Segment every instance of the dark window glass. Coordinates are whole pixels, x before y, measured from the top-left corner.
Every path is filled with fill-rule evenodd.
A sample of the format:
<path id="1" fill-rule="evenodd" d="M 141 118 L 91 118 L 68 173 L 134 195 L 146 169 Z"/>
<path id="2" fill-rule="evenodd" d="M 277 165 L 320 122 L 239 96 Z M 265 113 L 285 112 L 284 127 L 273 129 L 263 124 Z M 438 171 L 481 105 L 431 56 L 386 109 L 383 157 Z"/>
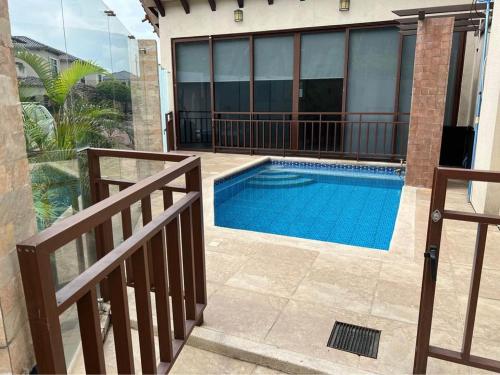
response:
<path id="1" fill-rule="evenodd" d="M 255 111 L 260 112 L 292 112 L 293 63 L 293 49 L 294 41 L 292 36 L 277 36 L 275 37 L 268 37 L 256 38 L 254 42 L 255 75 L 254 80 L 254 103 Z"/>
<path id="2" fill-rule="evenodd" d="M 191 42 L 187 43 L 176 44 L 176 77 L 177 99 L 177 112 L 179 124 L 180 136 L 179 134 L 180 142 L 183 147 L 193 147 L 206 148 L 211 147 L 212 139 L 210 86 L 209 53 L 208 42 Z"/>

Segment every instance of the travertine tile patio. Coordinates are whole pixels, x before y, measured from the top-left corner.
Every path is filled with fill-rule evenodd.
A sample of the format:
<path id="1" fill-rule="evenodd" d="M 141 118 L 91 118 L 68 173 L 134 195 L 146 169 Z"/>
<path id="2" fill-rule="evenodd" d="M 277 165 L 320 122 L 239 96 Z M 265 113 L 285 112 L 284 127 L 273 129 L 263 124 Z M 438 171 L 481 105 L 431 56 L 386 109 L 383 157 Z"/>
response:
<path id="1" fill-rule="evenodd" d="M 268 344 L 300 354 L 344 365 L 354 373 L 364 370 L 376 373 L 408 373 L 412 370 L 417 323 L 430 191 L 423 189 L 404 187 L 395 231 L 390 250 L 386 252 L 311 240 L 215 227 L 213 219 L 213 182 L 217 176 L 247 163 L 259 160 L 258 156 L 199 153 L 202 158 L 204 196 L 206 259 L 209 299 L 203 328 L 222 332 L 226 335 L 247 339 L 257 343 Z M 460 223 L 445 223 L 439 269 L 436 305 L 431 343 L 454 349 L 460 349 L 475 240 L 474 225 Z M 500 232 L 493 227 L 489 232 L 473 348 L 475 354 L 500 356 L 500 292 Z M 335 319 L 382 330 L 378 359 L 370 359 L 327 348 L 326 344 Z M 428 368 L 430 373 L 480 373 L 480 371 L 453 364 L 431 359 Z M 456 209 L 472 210 L 466 201 L 464 184 L 450 185 L 448 205 Z M 175 373 L 190 372 L 184 363 L 177 366 Z M 182 356 L 195 358 L 188 348 Z M 253 369 L 254 373 L 270 373 L 265 369 Z M 228 368 L 237 371 L 238 367 L 228 362 Z M 200 367 L 193 363 L 193 371 Z"/>

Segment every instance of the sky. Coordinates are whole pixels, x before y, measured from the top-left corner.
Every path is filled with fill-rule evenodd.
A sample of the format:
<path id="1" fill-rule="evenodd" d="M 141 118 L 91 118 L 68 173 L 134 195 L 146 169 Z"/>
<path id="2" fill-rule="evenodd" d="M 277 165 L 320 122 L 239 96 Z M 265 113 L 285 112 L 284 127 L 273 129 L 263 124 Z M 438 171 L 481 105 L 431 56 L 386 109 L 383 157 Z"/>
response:
<path id="1" fill-rule="evenodd" d="M 149 22 L 141 22 L 144 18 L 145 14 L 139 0 L 104 0 L 107 6 L 114 11 L 119 19 L 130 32 L 138 39 L 157 39 L 157 35 L 153 31 L 153 29 Z"/>
<path id="2" fill-rule="evenodd" d="M 92 61 L 96 63 L 109 71 L 118 72 L 123 70 L 135 73 L 137 64 L 137 43 L 133 40 L 129 39 L 129 35 L 134 35 L 136 39 L 157 39 L 152 27 L 148 22 L 141 23 L 145 15 L 139 0 L 103 0 L 70 0 L 43 0 L 43 7 L 41 0 L 9 0 L 9 11 L 13 36 L 25 36 L 85 60 Z M 104 11 L 111 8 L 118 17 L 107 17 Z"/>

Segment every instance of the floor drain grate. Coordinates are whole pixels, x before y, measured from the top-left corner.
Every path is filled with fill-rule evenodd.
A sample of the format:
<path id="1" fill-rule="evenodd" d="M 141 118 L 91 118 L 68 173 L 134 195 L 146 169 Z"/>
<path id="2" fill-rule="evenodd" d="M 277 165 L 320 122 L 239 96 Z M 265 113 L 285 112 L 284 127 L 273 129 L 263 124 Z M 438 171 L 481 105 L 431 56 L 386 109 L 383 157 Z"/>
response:
<path id="1" fill-rule="evenodd" d="M 327 344 L 328 347 L 345 351 L 363 356 L 374 358 L 377 358 L 379 342 L 381 331 L 359 326 L 336 321 Z"/>

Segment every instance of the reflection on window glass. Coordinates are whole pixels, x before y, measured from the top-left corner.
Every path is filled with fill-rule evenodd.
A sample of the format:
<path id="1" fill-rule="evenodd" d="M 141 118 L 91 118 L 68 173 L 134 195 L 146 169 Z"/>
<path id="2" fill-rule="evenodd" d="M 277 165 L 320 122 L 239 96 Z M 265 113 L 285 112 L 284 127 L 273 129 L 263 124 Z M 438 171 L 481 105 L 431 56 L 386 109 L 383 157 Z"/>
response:
<path id="1" fill-rule="evenodd" d="M 411 108 L 413 78 L 415 54 L 416 39 L 416 35 L 409 35 L 403 37 L 401 60 L 400 75 L 399 98 L 399 110 L 398 108 L 399 115 L 398 120 L 404 122 L 409 122 L 409 115 Z M 408 127 L 404 126 L 399 128 L 397 135 L 397 150 L 399 154 L 406 154 L 408 131 Z"/>
<path id="2" fill-rule="evenodd" d="M 196 147 L 203 148 L 210 147 L 211 143 L 211 123 L 210 76 L 210 68 L 208 42 L 204 41 L 203 42 L 181 43 L 176 45 L 176 77 L 177 105 L 181 144 L 186 147 Z"/>
<path id="3" fill-rule="evenodd" d="M 293 51 L 294 41 L 293 36 L 276 36 L 274 37 L 259 37 L 254 40 L 254 67 L 255 71 L 254 82 L 254 103 L 255 111 L 260 112 L 290 112 L 292 108 L 293 58 Z"/>
<path id="4" fill-rule="evenodd" d="M 301 41 L 300 89 L 299 96 L 300 100 L 299 105 L 301 112 L 340 112 L 342 109 L 342 96 L 344 72 L 345 40 L 345 32 L 327 32 L 321 33 L 303 34 Z"/>
<path id="5" fill-rule="evenodd" d="M 229 112 L 249 112 L 249 94 L 250 68 L 249 43 L 248 39 L 233 39 L 231 40 L 223 40 L 214 42 L 214 77 L 215 99 L 215 109 L 218 113 L 222 111 Z"/>
<path id="6" fill-rule="evenodd" d="M 351 30 L 349 46 L 349 70 L 347 94 L 347 112 L 386 112 L 390 113 L 394 112 L 395 97 L 399 54 L 400 35 L 396 27 Z M 365 146 L 368 135 L 366 129 L 368 125 L 352 125 L 352 134 L 349 130 L 345 139 L 345 149 L 354 152 L 358 152 L 358 145 L 363 145 L 365 152 L 389 152 L 392 147 L 392 127 L 386 128 L 380 125 L 377 129 L 377 137 L 369 137 L 368 147 Z M 364 115 L 362 120 L 369 121 L 389 122 L 393 120 L 393 115 Z M 352 115 L 349 120 L 357 121 L 360 116 Z M 375 139 L 379 140 L 375 146 Z"/>

